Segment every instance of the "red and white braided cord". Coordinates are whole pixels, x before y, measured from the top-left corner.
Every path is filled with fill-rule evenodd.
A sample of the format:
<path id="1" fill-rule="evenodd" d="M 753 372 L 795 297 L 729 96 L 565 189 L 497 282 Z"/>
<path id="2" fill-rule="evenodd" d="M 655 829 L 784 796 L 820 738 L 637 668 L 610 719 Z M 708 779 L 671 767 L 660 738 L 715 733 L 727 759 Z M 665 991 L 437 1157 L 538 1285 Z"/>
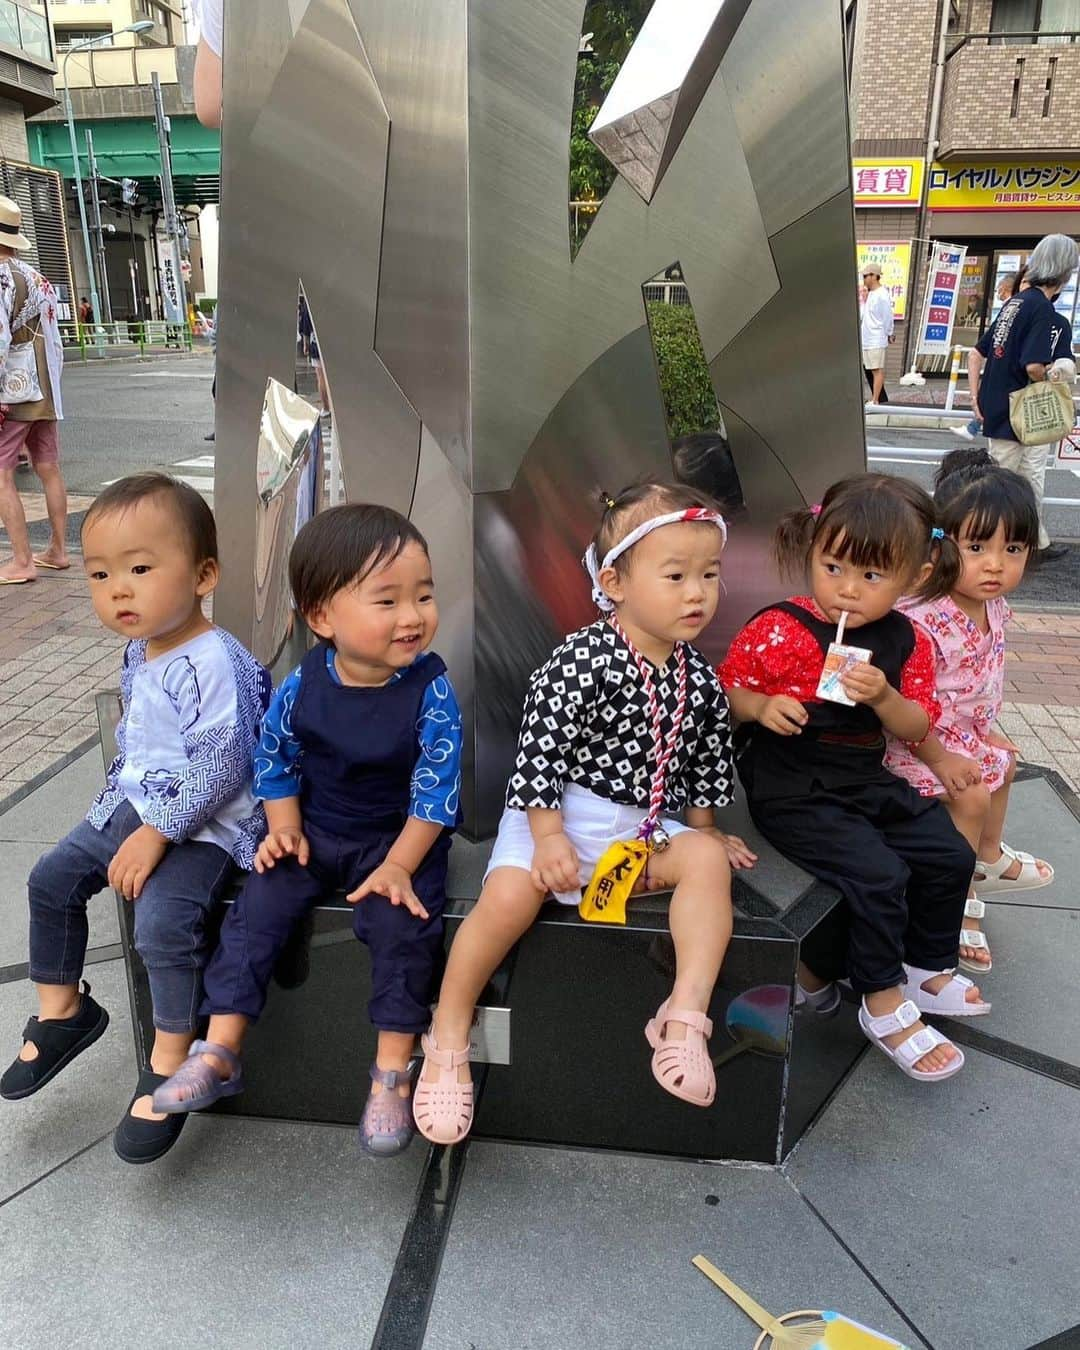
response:
<path id="1" fill-rule="evenodd" d="M 650 790 L 649 812 L 639 831 L 639 837 L 648 840 L 653 833 L 663 809 L 667 770 L 680 736 L 686 705 L 687 675 L 685 649 L 682 643 L 676 643 L 675 650 L 678 657 L 678 673 L 677 696 L 671 735 L 665 746 L 663 741 L 662 714 L 655 684 L 648 663 L 632 643 L 615 616 L 611 614 L 609 621 L 628 648 L 638 668 L 647 696 L 650 723 L 657 763 Z"/>

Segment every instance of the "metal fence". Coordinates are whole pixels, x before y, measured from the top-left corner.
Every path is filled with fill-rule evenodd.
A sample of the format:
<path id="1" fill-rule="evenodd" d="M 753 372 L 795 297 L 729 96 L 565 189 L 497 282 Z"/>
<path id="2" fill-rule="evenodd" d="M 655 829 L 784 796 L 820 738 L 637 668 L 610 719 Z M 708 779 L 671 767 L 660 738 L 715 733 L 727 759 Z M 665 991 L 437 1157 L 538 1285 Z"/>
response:
<path id="1" fill-rule="evenodd" d="M 76 350 L 83 361 L 119 354 L 141 355 L 159 351 L 191 351 L 194 345 L 193 335 L 188 325 L 171 324 L 161 320 L 121 321 L 101 324 L 61 323 L 59 327 L 66 353 L 73 358 Z"/>

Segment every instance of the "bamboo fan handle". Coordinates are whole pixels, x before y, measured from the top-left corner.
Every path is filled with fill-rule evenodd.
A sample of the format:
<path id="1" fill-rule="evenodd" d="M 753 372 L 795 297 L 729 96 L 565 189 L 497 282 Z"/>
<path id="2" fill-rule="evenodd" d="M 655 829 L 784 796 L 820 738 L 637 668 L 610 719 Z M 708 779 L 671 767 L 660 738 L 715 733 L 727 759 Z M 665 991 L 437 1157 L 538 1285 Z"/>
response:
<path id="1" fill-rule="evenodd" d="M 692 1258 L 692 1264 L 724 1292 L 763 1330 L 771 1330 L 777 1320 L 747 1293 L 701 1254 Z"/>

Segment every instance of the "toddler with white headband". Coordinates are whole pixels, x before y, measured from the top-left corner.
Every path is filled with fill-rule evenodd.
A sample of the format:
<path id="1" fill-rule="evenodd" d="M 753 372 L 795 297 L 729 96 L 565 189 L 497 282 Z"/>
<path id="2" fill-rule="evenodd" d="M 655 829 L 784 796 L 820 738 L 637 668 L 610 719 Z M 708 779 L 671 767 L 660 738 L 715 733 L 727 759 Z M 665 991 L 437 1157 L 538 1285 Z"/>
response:
<path id="1" fill-rule="evenodd" d="M 733 774 L 727 701 L 713 669 L 693 644 L 717 608 L 726 527 L 713 502 L 694 488 L 646 482 L 605 501 L 604 517 L 585 560 L 602 618 L 569 636 L 531 678 L 507 802 L 479 900 L 453 943 L 431 1031 L 423 1039 L 425 1060 L 413 1099 L 419 1132 L 438 1144 L 458 1143 L 472 1127 L 473 1095 L 468 1046 L 476 1002 L 487 981 L 548 899 L 580 906 L 584 917 L 619 922 L 635 872 L 649 889 L 672 889 L 670 924 L 676 959 L 675 986 L 644 1031 L 653 1050 L 652 1073 L 662 1088 L 687 1102 L 706 1108 L 715 1097 L 715 1078 L 707 1042 L 713 1026 L 706 1014 L 732 930 L 729 860 L 744 867 L 755 860 L 741 840 L 718 832 L 713 812 L 731 799 Z"/>

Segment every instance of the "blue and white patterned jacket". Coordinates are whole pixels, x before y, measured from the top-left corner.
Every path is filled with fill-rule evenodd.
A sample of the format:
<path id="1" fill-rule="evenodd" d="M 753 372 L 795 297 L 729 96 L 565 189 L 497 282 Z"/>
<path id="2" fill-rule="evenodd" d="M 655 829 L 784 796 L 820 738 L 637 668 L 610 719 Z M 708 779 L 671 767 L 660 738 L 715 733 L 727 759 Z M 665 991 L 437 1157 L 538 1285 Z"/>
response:
<path id="1" fill-rule="evenodd" d="M 147 660 L 145 640 L 133 640 L 125 650 L 121 682 L 123 714 L 117 733 L 118 752 L 109 769 L 106 784 L 86 817 L 94 827 L 102 830 L 122 801 L 129 801 L 145 824 L 151 825 L 176 844 L 188 840 L 214 843 L 228 852 L 242 869 L 251 870 L 256 850 L 266 831 L 264 812 L 253 796 L 253 762 L 262 720 L 270 700 L 271 682 L 268 672 L 225 630 L 214 628 L 152 660 Z"/>

